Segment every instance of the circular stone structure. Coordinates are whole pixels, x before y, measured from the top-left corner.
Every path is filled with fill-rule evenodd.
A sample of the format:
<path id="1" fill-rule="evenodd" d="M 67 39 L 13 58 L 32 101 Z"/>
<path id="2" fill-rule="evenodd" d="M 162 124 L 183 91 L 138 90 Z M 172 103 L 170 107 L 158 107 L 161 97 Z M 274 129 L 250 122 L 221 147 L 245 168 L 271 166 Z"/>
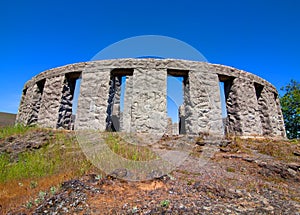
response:
<path id="1" fill-rule="evenodd" d="M 265 80 L 253 74 L 227 66 L 193 61 L 169 59 L 113 59 L 72 64 L 48 70 L 37 75 L 27 82 L 24 87 L 16 122 L 28 125 L 36 124 L 42 127 L 82 130 L 87 129 L 93 129 L 101 131 L 109 130 L 127 132 L 158 133 L 162 134 L 167 133 L 180 134 L 209 134 L 221 136 L 228 134 L 242 136 L 263 136 L 286 137 L 284 123 L 277 91 L 275 87 Z M 167 116 L 167 76 L 181 77 L 182 89 L 174 89 L 183 92 L 183 104 L 178 107 L 179 124 L 173 124 L 170 130 L 170 120 Z M 80 92 L 78 97 L 76 117 L 72 113 L 75 86 L 80 78 Z M 224 86 L 227 117 L 222 119 L 221 91 L 219 86 Z"/>

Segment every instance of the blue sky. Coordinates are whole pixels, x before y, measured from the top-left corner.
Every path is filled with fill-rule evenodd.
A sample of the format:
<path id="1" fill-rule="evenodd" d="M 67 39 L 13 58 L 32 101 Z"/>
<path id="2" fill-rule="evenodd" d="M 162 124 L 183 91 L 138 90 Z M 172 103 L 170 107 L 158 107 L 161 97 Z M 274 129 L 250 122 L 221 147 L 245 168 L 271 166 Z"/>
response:
<path id="1" fill-rule="evenodd" d="M 87 0 L 83 1 L 69 0 L 53 1 L 13 0 L 5 0 L 0 2 L 0 70 L 2 78 L 0 80 L 0 111 L 16 113 L 24 83 L 32 77 L 42 71 L 55 67 L 78 62 L 88 61 L 101 50 L 115 42 L 130 37 L 142 35 L 162 35 L 175 38 L 184 41 L 201 52 L 209 62 L 227 65 L 251 72 L 264 78 L 279 88 L 287 84 L 291 78 L 300 81 L 300 0 L 246 0 L 176 1 L 151 1 L 145 2 L 132 0 L 128 1 L 95 1 Z"/>

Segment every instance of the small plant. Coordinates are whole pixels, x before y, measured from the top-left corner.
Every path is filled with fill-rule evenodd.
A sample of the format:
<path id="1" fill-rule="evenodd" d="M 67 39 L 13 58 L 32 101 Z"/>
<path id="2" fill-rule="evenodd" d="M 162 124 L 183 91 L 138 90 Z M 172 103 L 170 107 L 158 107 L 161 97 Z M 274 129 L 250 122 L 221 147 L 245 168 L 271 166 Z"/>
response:
<path id="1" fill-rule="evenodd" d="M 26 202 L 25 206 L 28 210 L 29 209 L 33 206 L 33 204 L 32 200 L 30 200 Z"/>
<path id="2" fill-rule="evenodd" d="M 46 192 L 40 191 L 38 197 L 40 198 L 38 199 L 44 200 L 44 199 L 47 194 Z"/>
<path id="3" fill-rule="evenodd" d="M 34 201 L 35 204 L 37 205 L 42 201 L 38 198 L 36 198 Z"/>
<path id="4" fill-rule="evenodd" d="M 132 213 L 138 213 L 139 211 L 138 207 L 136 206 L 132 208 Z"/>
<path id="5" fill-rule="evenodd" d="M 57 192 L 57 188 L 54 186 L 53 185 L 50 189 L 51 194 L 53 195 Z"/>
<path id="6" fill-rule="evenodd" d="M 235 169 L 231 167 L 227 167 L 226 170 L 228 172 L 235 172 Z"/>
<path id="7" fill-rule="evenodd" d="M 35 181 L 31 181 L 30 184 L 30 188 L 33 189 L 37 187 L 38 183 Z"/>
<path id="8" fill-rule="evenodd" d="M 189 185 L 189 186 L 193 184 L 194 182 L 194 180 L 190 179 L 187 180 L 187 185 Z"/>
<path id="9" fill-rule="evenodd" d="M 163 200 L 160 202 L 160 206 L 163 207 L 169 207 L 170 203 L 170 201 L 168 200 Z"/>
<path id="10" fill-rule="evenodd" d="M 97 180 L 97 181 L 102 179 L 102 175 L 97 175 L 96 177 L 95 175 L 95 180 Z"/>

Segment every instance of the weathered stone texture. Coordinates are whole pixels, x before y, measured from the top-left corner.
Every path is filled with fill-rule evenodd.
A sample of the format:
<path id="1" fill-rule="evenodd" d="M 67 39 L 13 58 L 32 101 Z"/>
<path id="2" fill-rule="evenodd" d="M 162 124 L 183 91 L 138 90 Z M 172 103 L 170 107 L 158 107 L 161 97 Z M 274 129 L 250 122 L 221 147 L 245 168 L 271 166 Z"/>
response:
<path id="1" fill-rule="evenodd" d="M 108 129 L 127 132 L 176 133 L 224 135 L 224 130 L 228 133 L 242 136 L 257 135 L 278 136 L 285 137 L 285 130 L 277 91 L 273 85 L 253 74 L 227 66 L 182 60 L 164 59 L 115 59 L 74 64 L 48 70 L 34 77 L 25 84 L 17 118 L 17 122 L 25 124 L 38 124 L 44 127 L 72 129 L 72 108 L 76 75 L 82 72 L 82 77 L 75 124 L 75 129 L 97 129 L 101 131 Z M 179 110 L 179 125 L 174 124 L 167 126 L 167 74 L 184 77 L 183 85 L 184 101 Z M 219 81 L 224 81 L 227 112 L 228 118 L 223 121 L 221 107 Z M 123 111 L 119 110 L 121 106 L 120 97 L 122 84 L 125 85 Z M 120 79 L 125 76 L 126 82 L 122 83 Z M 222 125 L 225 120 L 226 128 Z"/>
<path id="2" fill-rule="evenodd" d="M 74 80 L 69 79 L 66 77 L 63 84 L 62 94 L 60 107 L 59 110 L 58 117 L 57 128 L 71 129 L 72 123 L 72 110 L 73 98 L 75 87 L 76 81 Z"/>
<path id="3" fill-rule="evenodd" d="M 280 107 L 278 96 L 264 87 L 262 91 L 258 100 L 259 110 L 262 127 L 263 135 L 274 136 L 284 136 L 285 132 L 283 121 L 282 119 L 283 119 Z"/>
<path id="4" fill-rule="evenodd" d="M 35 84 L 26 89 L 26 95 L 23 94 L 22 99 L 20 105 L 20 110 L 23 110 L 18 114 L 17 121 L 17 122 L 22 124 L 29 125 L 36 124 L 38 117 L 41 101 L 42 96 L 42 92 L 38 85 L 39 84 Z"/>
<path id="5" fill-rule="evenodd" d="M 38 124 L 43 127 L 56 128 L 57 126 L 59 109 L 61 104 L 62 92 L 63 89 L 64 75 L 60 76 L 59 76 L 48 78 L 46 80 L 43 92 L 41 103 L 38 119 Z"/>
<path id="6" fill-rule="evenodd" d="M 82 73 L 82 79 L 80 89 L 80 95 L 78 99 L 77 114 L 76 113 L 75 129 L 98 129 L 104 131 L 106 128 L 107 111 L 109 91 L 110 75 L 110 69 L 103 69 L 99 67 L 94 63 L 89 66 L 88 65 Z"/>
<path id="7" fill-rule="evenodd" d="M 111 78 L 109 84 L 110 85 L 108 99 L 107 109 L 106 128 L 107 130 L 118 131 L 119 131 L 120 117 L 120 104 L 121 84 L 121 76 L 111 76 Z"/>
<path id="8" fill-rule="evenodd" d="M 186 84 L 184 96 L 185 114 L 185 120 L 186 132 L 192 134 L 209 133 L 217 135 L 223 135 L 222 124 L 222 113 L 221 109 L 220 96 L 218 76 L 213 73 L 209 73 L 204 67 L 202 71 L 190 71 L 188 80 Z"/>
<path id="9" fill-rule="evenodd" d="M 133 77 L 132 99 L 131 112 L 131 132 L 136 132 L 165 133 L 167 125 L 166 98 L 166 93 L 167 73 L 166 69 L 159 69 L 159 70 L 147 68 L 143 69 L 142 68 L 138 68 L 134 70 Z"/>
<path id="10" fill-rule="evenodd" d="M 121 131 L 126 132 L 131 132 L 131 120 L 132 112 L 131 114 L 132 108 L 131 110 L 132 105 L 132 101 L 133 83 L 133 77 L 131 76 L 126 76 L 125 90 L 124 95 L 125 99 L 124 100 L 124 107 L 120 122 L 121 126 Z"/>
<path id="11" fill-rule="evenodd" d="M 228 125 L 228 130 L 232 133 L 238 135 L 262 135 L 262 129 L 261 122 L 259 118 L 258 110 L 258 106 L 254 84 L 253 82 L 240 78 L 236 78 L 232 80 L 232 85 L 228 93 L 227 98 L 227 103 Z"/>

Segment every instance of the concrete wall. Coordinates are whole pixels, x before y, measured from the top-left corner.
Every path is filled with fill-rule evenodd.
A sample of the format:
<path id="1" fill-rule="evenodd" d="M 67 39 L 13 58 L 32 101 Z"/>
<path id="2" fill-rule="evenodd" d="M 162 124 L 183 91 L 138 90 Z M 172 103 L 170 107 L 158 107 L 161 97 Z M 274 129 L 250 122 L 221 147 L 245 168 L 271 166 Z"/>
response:
<path id="1" fill-rule="evenodd" d="M 75 78 L 73 74 L 81 74 L 82 77 L 75 124 L 75 129 L 98 129 L 102 131 L 109 129 L 114 125 L 114 129 L 119 131 L 134 132 L 166 133 L 172 131 L 168 129 L 167 110 L 167 74 L 183 75 L 184 79 L 183 88 L 184 96 L 184 102 L 180 108 L 180 125 L 174 124 L 173 133 L 201 134 L 206 133 L 223 136 L 225 131 L 230 134 L 245 136 L 261 135 L 285 137 L 285 130 L 277 92 L 273 85 L 253 74 L 230 67 L 200 62 L 166 59 L 119 59 L 115 60 L 105 60 L 74 64 L 48 70 L 36 76 L 25 84 L 17 118 L 17 122 L 25 124 L 38 124 L 44 127 L 69 129 L 73 128 L 71 120 Z M 228 116 L 225 128 L 223 124 L 219 85 L 219 81 L 224 81 L 225 85 L 226 103 Z M 121 113 L 120 109 L 121 77 L 126 77 L 124 108 Z"/>

